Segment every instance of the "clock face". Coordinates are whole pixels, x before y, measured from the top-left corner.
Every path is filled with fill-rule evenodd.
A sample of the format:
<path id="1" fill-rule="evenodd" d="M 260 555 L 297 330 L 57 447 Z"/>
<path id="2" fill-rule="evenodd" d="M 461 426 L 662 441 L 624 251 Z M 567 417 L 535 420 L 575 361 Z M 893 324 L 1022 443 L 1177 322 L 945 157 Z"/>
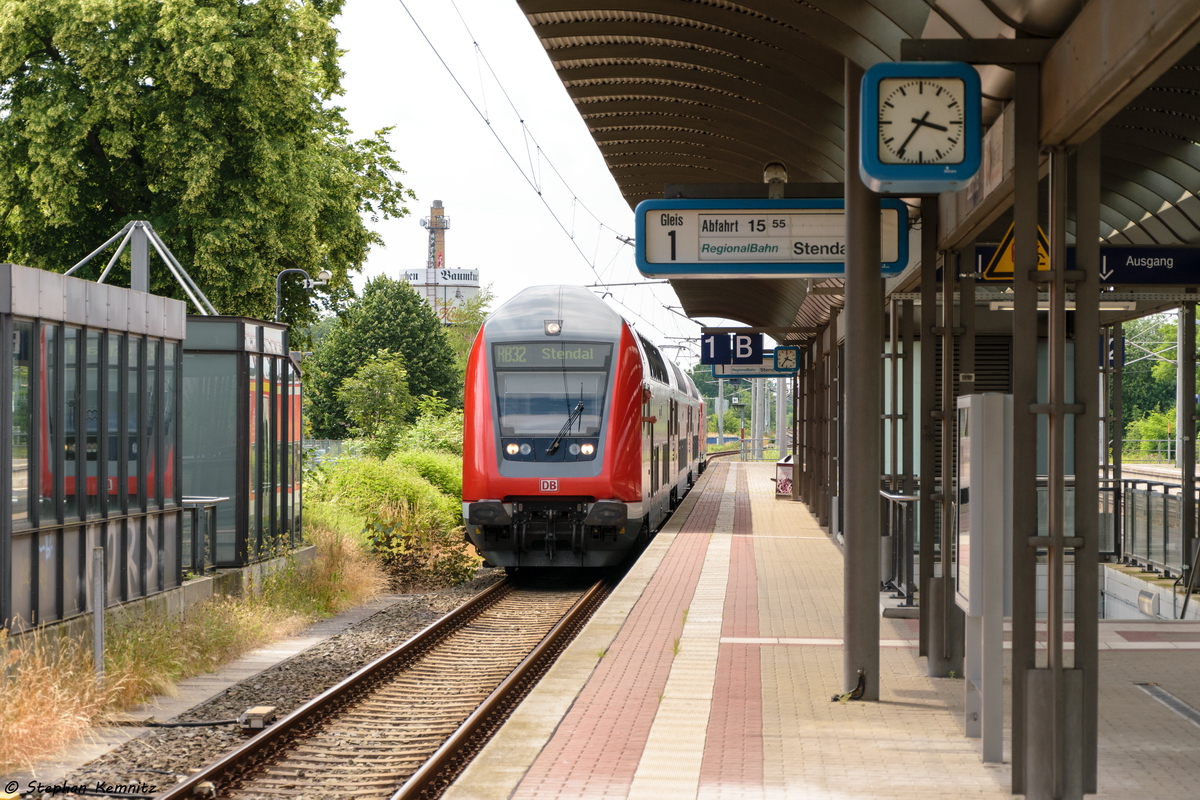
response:
<path id="1" fill-rule="evenodd" d="M 879 81 L 879 128 L 878 159 L 885 164 L 957 164 L 964 161 L 966 148 L 964 135 L 965 101 L 965 83 L 960 78 L 884 78 Z"/>
<path id="2" fill-rule="evenodd" d="M 775 355 L 777 369 L 794 369 L 797 365 L 797 354 L 795 350 L 788 348 L 780 348 Z"/>

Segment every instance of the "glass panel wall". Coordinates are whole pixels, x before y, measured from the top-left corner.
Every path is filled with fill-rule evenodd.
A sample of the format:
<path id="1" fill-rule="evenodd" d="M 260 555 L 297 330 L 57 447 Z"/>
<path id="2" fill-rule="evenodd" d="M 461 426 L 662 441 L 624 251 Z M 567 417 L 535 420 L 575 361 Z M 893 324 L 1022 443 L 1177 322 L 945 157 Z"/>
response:
<path id="1" fill-rule="evenodd" d="M 259 456 L 260 442 L 259 429 L 261 417 L 258 357 L 251 354 L 248 358 L 248 382 L 249 386 L 248 403 L 248 461 L 249 489 L 247 501 L 247 536 L 248 558 L 256 559 L 258 551 L 257 544 L 261 535 L 259 520 L 261 473 L 261 460 Z"/>
<path id="2" fill-rule="evenodd" d="M 81 425 L 81 401 L 79 397 L 79 361 L 82 333 L 80 329 L 68 326 L 64 332 L 63 348 L 64 376 L 63 388 L 64 398 L 64 440 L 63 444 L 64 462 L 64 513 L 67 520 L 78 519 L 81 513 L 80 488 L 81 480 L 86 478 L 86 468 L 79 456 Z"/>
<path id="3" fill-rule="evenodd" d="M 127 510 L 131 513 L 144 509 L 145 487 L 144 435 L 145 431 L 144 423 L 145 385 L 141 367 L 142 359 L 143 340 L 139 337 L 129 336 L 127 344 L 126 364 L 127 384 L 126 426 L 128 445 L 126 456 L 129 479 L 127 488 L 128 498 Z"/>
<path id="4" fill-rule="evenodd" d="M 128 489 L 127 458 L 127 448 L 123 424 L 125 416 L 122 412 L 125 401 L 122 382 L 122 357 L 125 351 L 125 336 L 116 332 L 110 332 L 107 337 L 107 360 L 106 364 L 107 378 L 107 506 L 110 514 L 121 513 L 123 500 Z"/>
<path id="5" fill-rule="evenodd" d="M 298 520 L 296 507 L 298 496 L 296 483 L 299 473 L 299 447 L 297 442 L 299 427 L 299 409 L 297 408 L 299 396 L 299 385 L 290 359 L 286 365 L 288 393 L 286 408 L 288 452 L 288 469 L 285 481 L 287 488 L 287 522 L 292 533 L 292 542 L 298 541 L 298 533 L 295 529 Z"/>
<path id="6" fill-rule="evenodd" d="M 278 422 L 277 394 L 275 381 L 277 358 L 263 358 L 263 422 L 262 426 L 263 440 L 264 474 L 262 484 L 264 513 L 262 522 L 264 545 L 271 550 L 276 546 L 278 511 L 277 455 L 276 434 Z"/>
<path id="7" fill-rule="evenodd" d="M 148 338 L 145 342 L 146 358 L 146 387 L 145 410 L 146 428 L 143 442 L 146 449 L 144 456 L 146 464 L 146 489 L 144 499 L 146 508 L 161 508 L 161 454 L 158 446 L 161 442 L 162 411 L 161 407 L 162 397 L 159 388 L 158 368 L 162 341 Z"/>
<path id="8" fill-rule="evenodd" d="M 127 520 L 125 533 L 124 548 L 125 565 L 124 585 L 125 593 L 122 599 L 131 599 L 144 594 L 142 587 L 142 570 L 141 566 L 142 546 L 142 526 L 146 518 L 136 517 Z"/>
<path id="9" fill-rule="evenodd" d="M 39 442 L 39 492 L 40 504 L 39 524 L 44 525 L 60 521 L 58 503 L 61 498 L 63 442 L 61 399 L 61 359 L 59 353 L 59 326 L 44 323 L 41 328 L 42 347 L 41 359 L 44 364 L 39 384 L 42 401 L 40 409 L 41 416 Z"/>
<path id="10" fill-rule="evenodd" d="M 32 524 L 31 511 L 32 492 L 36 482 L 30 471 L 32 452 L 32 416 L 34 400 L 31 389 L 31 360 L 33 356 L 33 323 L 24 321 L 15 321 L 14 326 L 11 368 L 12 372 L 12 393 L 11 405 L 13 418 L 11 434 L 12 504 L 12 524 L 14 529 L 22 529 Z"/>
<path id="11" fill-rule="evenodd" d="M 184 496 L 213 496 L 231 499 L 216 506 L 216 545 L 213 557 L 216 564 L 224 566 L 237 563 L 236 543 L 237 523 L 236 497 L 239 477 L 237 427 L 238 410 L 237 367 L 239 356 L 233 353 L 185 353 L 183 359 L 183 402 L 186 412 L 182 418 L 183 438 Z"/>
<path id="12" fill-rule="evenodd" d="M 15 630 L 33 622 L 32 583 L 33 566 L 32 555 L 33 544 L 36 540 L 35 534 L 28 532 L 22 535 L 12 536 L 11 551 L 12 576 L 10 613 L 7 620 L 0 620 L 0 622 L 10 622 Z"/>
<path id="13" fill-rule="evenodd" d="M 69 617 L 84 611 L 82 601 L 86 589 L 84 572 L 81 568 L 81 528 L 66 529 L 63 538 L 63 617 Z"/>
<path id="14" fill-rule="evenodd" d="M 38 598 L 36 622 L 59 619 L 58 605 L 59 557 L 59 533 L 54 531 L 41 534 L 38 545 Z"/>
<path id="15" fill-rule="evenodd" d="M 86 332 L 84 398 L 84 423 L 86 431 L 82 458 L 80 462 L 84 491 L 82 496 L 85 512 L 88 517 L 95 517 L 101 514 L 99 488 L 100 472 L 99 451 L 101 391 L 100 380 L 100 333 L 94 329 Z"/>
<path id="16" fill-rule="evenodd" d="M 161 488 L 163 501 L 166 506 L 176 506 L 175 486 L 176 480 L 176 472 L 174 468 L 178 436 L 176 415 L 178 399 L 177 370 L 179 345 L 167 341 L 164 345 L 163 374 L 162 446 L 164 450 Z"/>
<path id="17" fill-rule="evenodd" d="M 178 504 L 179 420 L 180 342 L 166 338 L 184 331 L 184 303 L 160 299 L 169 315 L 152 315 L 160 321 L 148 337 L 129 335 L 127 331 L 65 324 L 62 316 L 26 320 L 9 315 L 3 320 L 8 357 L 4 369 L 10 391 L 0 407 L 9 449 L 1 490 L 11 505 L 2 522 L 7 535 L 0 537 L 0 569 L 5 570 L 6 588 L 0 595 L 0 626 L 18 617 L 22 626 L 74 616 L 86 610 L 91 543 L 104 544 L 108 566 L 107 585 L 110 604 L 179 584 L 178 542 L 162 536 L 178 536 L 178 510 L 161 511 L 162 503 Z M 111 319 L 113 307 L 128 312 L 144 311 L 138 325 L 146 323 L 144 300 L 125 290 L 86 292 L 78 279 L 0 263 L 0 282 L 11 287 L 13 307 L 24 309 L 61 308 L 64 296 L 83 302 L 87 320 Z M 17 280 L 20 270 L 31 274 Z"/>
<path id="18" fill-rule="evenodd" d="M 184 497 L 229 497 L 235 500 L 217 505 L 217 546 L 214 560 L 218 566 L 232 566 L 272 556 L 279 545 L 291 545 L 298 537 L 292 520 L 299 515 L 300 384 L 287 353 L 284 331 L 251 320 L 207 317 L 189 319 L 179 380 L 183 382 L 183 411 L 179 420 L 184 432 Z M 217 329 L 221 325 L 238 334 L 234 338 Z M 231 452 L 233 460 L 215 467 Z M 232 392 L 232 408 L 226 407 L 228 392 Z"/>

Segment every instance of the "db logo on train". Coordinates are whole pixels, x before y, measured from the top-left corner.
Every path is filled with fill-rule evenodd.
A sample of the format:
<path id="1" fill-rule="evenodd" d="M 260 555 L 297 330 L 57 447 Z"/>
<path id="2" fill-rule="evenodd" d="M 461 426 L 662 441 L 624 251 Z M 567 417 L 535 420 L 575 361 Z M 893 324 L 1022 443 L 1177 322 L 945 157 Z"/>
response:
<path id="1" fill-rule="evenodd" d="M 540 481 L 540 492 L 558 492 L 558 480 L 548 480 L 544 479 Z"/>

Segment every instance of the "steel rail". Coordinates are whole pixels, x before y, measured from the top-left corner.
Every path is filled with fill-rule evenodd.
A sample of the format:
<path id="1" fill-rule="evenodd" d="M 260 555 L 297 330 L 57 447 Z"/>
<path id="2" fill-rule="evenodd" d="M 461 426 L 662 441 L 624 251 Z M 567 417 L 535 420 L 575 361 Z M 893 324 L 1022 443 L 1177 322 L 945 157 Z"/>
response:
<path id="1" fill-rule="evenodd" d="M 524 696 L 523 687 L 540 677 L 540 673 L 552 663 L 558 647 L 570 641 L 579 626 L 587 620 L 594 609 L 606 597 L 610 587 L 609 580 L 603 579 L 590 588 L 513 671 L 476 709 L 427 761 L 392 796 L 389 800 L 411 800 L 437 798 L 465 766 L 473 744 L 472 739 L 482 734 L 490 726 L 497 726 L 506 714 L 506 706 Z"/>
<path id="2" fill-rule="evenodd" d="M 455 611 L 436 621 L 401 645 L 372 662 L 316 697 L 297 708 L 263 731 L 184 781 L 157 795 L 158 800 L 178 800 L 212 792 L 198 789 L 205 782 L 216 783 L 227 776 L 241 771 L 247 764 L 267 760 L 274 745 L 282 746 L 288 737 L 298 734 L 316 718 L 323 717 L 339 703 L 360 691 L 374 679 L 386 673 L 389 668 L 403 663 L 405 659 L 419 655 L 513 590 L 512 580 L 504 580 L 483 591 Z"/>

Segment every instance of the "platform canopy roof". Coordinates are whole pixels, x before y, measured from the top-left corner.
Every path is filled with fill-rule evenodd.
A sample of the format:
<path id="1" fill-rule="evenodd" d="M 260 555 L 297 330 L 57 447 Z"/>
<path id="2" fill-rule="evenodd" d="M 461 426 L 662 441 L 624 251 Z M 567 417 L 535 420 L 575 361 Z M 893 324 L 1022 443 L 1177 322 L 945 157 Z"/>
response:
<path id="1" fill-rule="evenodd" d="M 1067 48 L 1098 51 L 1097 65 L 1063 56 L 1066 69 L 1043 70 L 1043 136 L 1071 144 L 1102 128 L 1102 237 L 1113 243 L 1200 245 L 1200 143 L 1200 7 L 1190 0 L 887 0 L 518 0 L 629 203 L 663 197 L 666 184 L 754 184 L 764 197 L 763 166 L 774 160 L 786 164 L 789 183 L 841 183 L 845 177 L 843 82 L 845 58 L 864 66 L 900 59 L 904 39 L 1050 38 Z M 743 281 L 679 279 L 672 282 L 689 316 L 722 316 L 755 326 L 810 327 L 828 319 L 829 295 L 809 295 L 807 280 Z M 1012 96 L 1013 72 L 1000 66 L 980 66 L 985 96 L 985 127 L 996 119 Z M 1070 108 L 1082 95 L 1086 110 Z"/>

